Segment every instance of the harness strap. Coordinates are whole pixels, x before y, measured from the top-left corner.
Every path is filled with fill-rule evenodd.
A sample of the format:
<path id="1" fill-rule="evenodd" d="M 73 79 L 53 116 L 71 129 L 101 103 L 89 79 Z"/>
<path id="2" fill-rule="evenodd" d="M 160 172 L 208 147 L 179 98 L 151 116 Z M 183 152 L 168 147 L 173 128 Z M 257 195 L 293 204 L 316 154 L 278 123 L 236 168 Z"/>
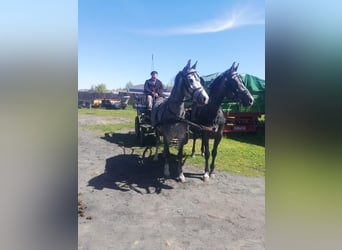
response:
<path id="1" fill-rule="evenodd" d="M 183 118 L 178 118 L 179 121 L 184 122 L 196 128 L 197 129 L 205 131 L 216 132 L 218 130 L 218 126 L 214 126 L 210 127 L 198 124 L 195 123 L 190 121 Z"/>

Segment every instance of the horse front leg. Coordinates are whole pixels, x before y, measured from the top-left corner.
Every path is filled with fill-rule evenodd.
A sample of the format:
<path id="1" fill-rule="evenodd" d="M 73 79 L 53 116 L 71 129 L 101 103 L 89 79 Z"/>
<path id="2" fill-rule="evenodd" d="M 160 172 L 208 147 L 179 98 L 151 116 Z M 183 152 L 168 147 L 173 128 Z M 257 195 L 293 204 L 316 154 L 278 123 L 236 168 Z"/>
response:
<path id="1" fill-rule="evenodd" d="M 168 161 L 170 153 L 169 150 L 169 143 L 165 137 L 164 138 L 164 151 L 163 153 L 165 161 L 164 164 L 164 176 L 168 178 L 170 176 L 169 163 Z"/>
<path id="2" fill-rule="evenodd" d="M 180 144 L 178 148 L 178 180 L 182 182 L 185 182 L 185 177 L 183 173 L 182 166 L 183 168 L 183 149 L 185 142 L 183 141 L 181 142 L 180 143 Z"/>
<path id="3" fill-rule="evenodd" d="M 222 134 L 218 134 L 216 138 L 215 136 L 214 143 L 212 151 L 212 161 L 210 167 L 210 172 L 209 174 L 211 178 L 215 177 L 214 173 L 215 165 L 215 161 L 217 154 L 217 149 L 222 137 Z"/>
<path id="4" fill-rule="evenodd" d="M 209 148 L 209 135 L 206 134 L 208 133 L 204 133 L 202 137 L 202 141 L 204 149 L 205 159 L 205 172 L 203 178 L 204 181 L 208 181 L 209 179 L 209 159 L 210 155 Z"/>

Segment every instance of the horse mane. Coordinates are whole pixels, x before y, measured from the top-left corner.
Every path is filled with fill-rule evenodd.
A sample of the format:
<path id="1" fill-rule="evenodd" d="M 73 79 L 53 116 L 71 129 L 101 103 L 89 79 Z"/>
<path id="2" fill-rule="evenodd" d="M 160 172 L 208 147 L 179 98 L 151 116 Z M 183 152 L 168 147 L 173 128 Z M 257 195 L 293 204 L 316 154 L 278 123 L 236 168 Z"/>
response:
<path id="1" fill-rule="evenodd" d="M 223 73 L 222 73 L 217 77 L 216 77 L 209 87 L 210 94 L 211 93 L 216 93 L 215 89 L 219 87 L 217 86 L 219 86 L 221 81 L 222 81 L 222 79 L 224 76 L 225 72 Z"/>
<path id="2" fill-rule="evenodd" d="M 182 76 L 182 71 L 179 71 L 175 78 L 174 83 L 174 85 L 171 92 L 170 97 L 172 96 L 172 98 L 174 94 L 175 96 L 176 91 L 175 91 L 177 88 L 180 81 L 180 79 Z"/>

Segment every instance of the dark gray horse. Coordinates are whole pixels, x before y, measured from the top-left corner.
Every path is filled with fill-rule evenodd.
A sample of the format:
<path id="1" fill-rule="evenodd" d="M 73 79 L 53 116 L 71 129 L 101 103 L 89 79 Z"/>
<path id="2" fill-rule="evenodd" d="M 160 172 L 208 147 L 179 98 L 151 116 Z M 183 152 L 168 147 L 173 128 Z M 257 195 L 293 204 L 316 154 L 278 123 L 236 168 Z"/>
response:
<path id="1" fill-rule="evenodd" d="M 158 150 L 160 142 L 160 136 L 163 136 L 164 148 L 164 152 L 163 152 L 165 160 L 164 169 L 164 174 L 166 177 L 170 176 L 169 165 L 168 161 L 169 155 L 169 145 L 171 140 L 175 138 L 178 139 L 178 179 L 184 183 L 185 179 L 182 169 L 183 146 L 186 142 L 188 129 L 188 124 L 180 119 L 184 119 L 185 114 L 184 107 L 184 98 L 187 97 L 200 105 L 208 104 L 209 97 L 201 84 L 200 79 L 196 71 L 196 67 L 197 61 L 191 68 L 190 65 L 191 61 L 189 60 L 186 66 L 176 76 L 174 86 L 170 95 L 167 99 L 158 98 L 152 108 L 151 117 L 151 121 L 152 125 L 155 129 L 157 139 L 156 148 L 156 152 L 154 160 L 158 160 Z"/>
<path id="2" fill-rule="evenodd" d="M 217 154 L 217 149 L 222 137 L 225 124 L 225 118 L 222 109 L 220 107 L 224 97 L 232 98 L 240 102 L 245 106 L 249 106 L 253 104 L 254 100 L 237 71 L 238 65 L 235 67 L 235 61 L 230 68 L 218 76 L 213 82 L 210 87 L 209 101 L 208 104 L 201 107 L 194 105 L 191 114 L 190 120 L 195 123 L 202 126 L 202 130 L 194 129 L 193 128 L 194 136 L 192 152 L 193 157 L 195 154 L 195 148 L 196 138 L 201 132 L 202 136 L 202 144 L 201 151 L 204 151 L 205 159 L 205 172 L 203 177 L 204 181 L 209 180 L 209 176 L 213 178 L 213 174 L 215 167 L 215 161 Z M 210 155 L 209 148 L 209 139 L 214 138 L 214 143 L 212 151 L 212 161 L 210 167 L 210 173 L 208 164 Z"/>

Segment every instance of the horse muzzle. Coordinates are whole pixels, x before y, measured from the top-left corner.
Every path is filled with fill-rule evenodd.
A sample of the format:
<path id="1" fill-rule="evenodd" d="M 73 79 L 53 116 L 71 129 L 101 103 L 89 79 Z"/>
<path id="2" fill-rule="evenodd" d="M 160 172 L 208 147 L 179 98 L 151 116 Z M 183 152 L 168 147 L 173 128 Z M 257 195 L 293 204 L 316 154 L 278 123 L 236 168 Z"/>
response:
<path id="1" fill-rule="evenodd" d="M 193 94 L 193 98 L 196 103 L 200 105 L 204 105 L 208 103 L 209 99 L 209 97 L 202 87 L 201 89 L 199 89 L 195 90 Z"/>
<path id="2" fill-rule="evenodd" d="M 242 98 L 242 102 L 243 106 L 247 107 L 248 106 L 252 106 L 254 102 L 254 98 L 251 96 L 249 96 L 247 97 L 243 99 Z"/>

